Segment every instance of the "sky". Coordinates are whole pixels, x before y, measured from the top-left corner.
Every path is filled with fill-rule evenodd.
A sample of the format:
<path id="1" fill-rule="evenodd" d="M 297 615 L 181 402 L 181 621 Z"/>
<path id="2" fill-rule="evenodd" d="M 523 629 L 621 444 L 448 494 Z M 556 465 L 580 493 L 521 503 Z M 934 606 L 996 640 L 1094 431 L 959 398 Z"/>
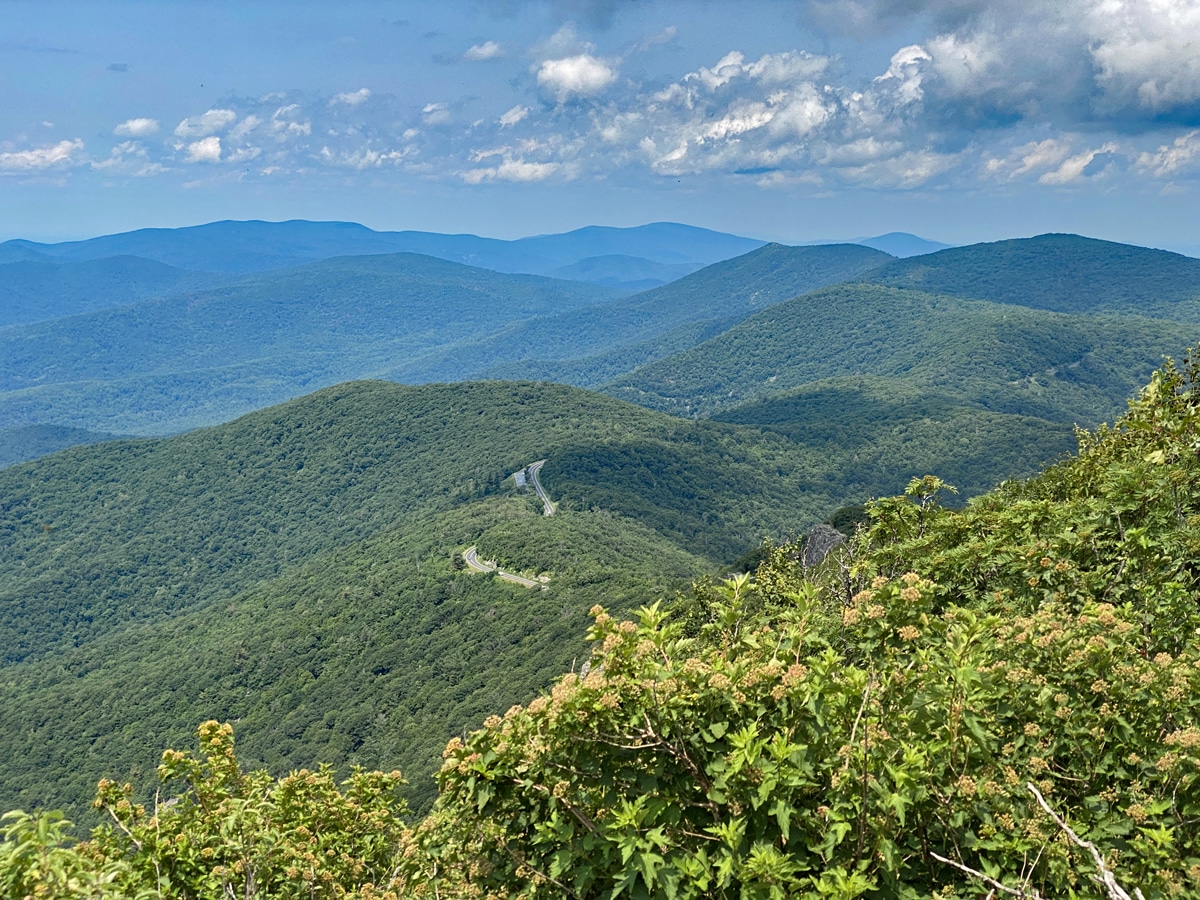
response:
<path id="1" fill-rule="evenodd" d="M 1060 231 L 1200 254 L 1200 0 L 469 0 L 374 2 L 103 0 L 0 0 L 0 239 L 64 240 L 147 227 L 173 227 L 223 219 L 355 220 L 376 229 L 463 232 L 509 238 L 599 224 L 623 226 L 670 220 L 790 243 L 906 231 L 953 245 Z"/>

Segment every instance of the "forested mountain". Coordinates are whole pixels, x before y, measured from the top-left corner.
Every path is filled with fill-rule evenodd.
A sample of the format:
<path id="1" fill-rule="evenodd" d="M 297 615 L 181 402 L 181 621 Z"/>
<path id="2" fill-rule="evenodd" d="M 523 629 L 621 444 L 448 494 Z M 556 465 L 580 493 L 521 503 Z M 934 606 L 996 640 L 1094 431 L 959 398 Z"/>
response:
<path id="1" fill-rule="evenodd" d="M 701 264 L 688 262 L 664 263 L 628 255 L 610 254 L 584 258 L 576 262 L 553 269 L 545 274 L 553 277 L 588 282 L 618 288 L 632 293 L 653 288 L 685 276 L 701 268 Z"/>
<path id="2" fill-rule="evenodd" d="M 1092 424 L 1114 418 L 1124 400 L 1168 353 L 1177 355 L 1200 336 L 1200 325 L 1129 316 L 1072 315 L 867 284 L 833 286 L 765 309 L 703 344 L 613 380 L 603 390 L 618 397 L 680 415 L 707 415 L 823 379 L 855 374 L 915 379 L 921 386 L 983 408 L 1068 423 Z"/>
<path id="3" fill-rule="evenodd" d="M 853 460 L 845 469 L 859 480 L 861 496 L 874 496 L 872 485 L 885 483 L 897 460 L 904 460 L 907 472 L 935 473 L 957 488 L 964 499 L 990 490 L 998 479 L 1029 471 L 1030 461 L 1048 462 L 1074 449 L 1073 421 L 1047 418 L 990 408 L 979 400 L 934 387 L 918 378 L 851 375 L 815 381 L 714 414 L 713 420 L 762 427 L 812 448 L 821 448 L 835 456 L 852 447 Z"/>
<path id="4" fill-rule="evenodd" d="M 889 286 L 982 299 L 1067 313 L 1120 313 L 1200 322 L 1200 260 L 1174 253 L 1092 239 L 1068 234 L 1047 234 L 1032 238 L 971 245 L 889 263 L 866 276 L 864 280 Z"/>
<path id="5" fill-rule="evenodd" d="M 80 445 L 120 439 L 126 436 L 97 432 L 63 426 L 43 425 L 32 425 L 0 429 L 0 468 L 29 460 L 67 448 Z"/>
<path id="6" fill-rule="evenodd" d="M 225 221 L 184 228 L 143 230 L 57 244 L 11 241 L 0 244 L 0 261 L 38 257 L 65 260 L 93 260 L 129 254 L 184 269 L 232 273 L 243 273 L 297 266 L 315 260 L 350 255 L 374 255 L 403 252 L 416 253 L 507 273 L 543 274 L 590 257 L 620 255 L 636 258 L 637 263 L 693 264 L 698 267 L 753 250 L 764 242 L 675 223 L 657 223 L 633 228 L 587 227 L 563 234 L 545 235 L 510 241 L 467 235 L 448 235 L 425 232 L 378 232 L 355 223 L 293 220 L 285 222 Z"/>
<path id="7" fill-rule="evenodd" d="M 890 492 L 963 450 L 963 439 L 932 431 L 921 446 L 897 443 L 886 467 L 875 465 L 870 435 L 851 435 L 839 445 L 747 426 L 678 419 L 586 391 L 552 384 L 495 382 L 407 387 L 381 381 L 342 385 L 218 426 L 167 439 L 127 441 L 80 447 L 0 471 L 0 698 L 11 726 L 0 734 L 0 807 L 85 803 L 91 782 L 107 772 L 145 784 L 157 748 L 207 717 L 238 718 L 249 757 L 281 771 L 319 757 L 340 764 L 403 765 L 418 781 L 417 797 L 432 797 L 427 775 L 443 739 L 493 708 L 525 700 L 582 651 L 578 636 L 583 612 L 598 601 L 621 608 L 651 591 L 668 594 L 756 546 L 765 534 L 780 539 L 805 530 L 843 503 Z M 978 463 L 977 481 L 1023 474 L 1059 451 L 1068 432 L 1031 429 L 1014 449 Z M 534 592 L 455 569 L 454 556 L 472 544 L 510 570 L 549 575 L 548 590 Z M 548 460 L 540 475 L 560 510 L 552 519 L 507 476 L 539 458 Z M 99 710 L 104 695 L 125 698 Z"/>
<path id="8" fill-rule="evenodd" d="M 29 261 L 0 264 L 0 328 L 9 325 L 41 321 L 124 305 L 177 293 L 207 289 L 234 281 L 229 276 L 178 269 L 138 257 L 119 256 L 81 262 Z"/>
<path id="9" fill-rule="evenodd" d="M 849 280 L 889 259 L 885 254 L 855 245 L 796 247 L 770 244 L 742 256 L 714 264 L 675 282 L 600 306 L 584 308 L 518 323 L 477 343 L 456 347 L 444 354 L 391 373 L 402 380 L 433 380 L 469 377 L 536 378 L 588 386 L 597 384 L 646 362 L 692 346 L 711 335 L 719 333 L 754 312 L 819 287 Z"/>
<path id="10" fill-rule="evenodd" d="M 715 264 L 678 282 L 620 300 L 612 288 L 532 276 L 505 275 L 412 254 L 337 258 L 291 269 L 245 277 L 226 287 L 0 331 L 0 427 L 42 423 L 152 435 L 218 422 L 340 380 L 373 376 L 417 383 L 487 376 L 548 378 L 539 360 L 549 356 L 586 358 L 566 365 L 579 371 L 579 378 L 553 378 L 594 384 L 641 363 L 693 345 L 757 309 L 820 286 L 853 277 L 888 257 L 854 245 L 796 248 L 771 245 L 743 257 Z"/>
<path id="11" fill-rule="evenodd" d="M 368 374 L 437 384 L 351 381 L 188 434 L 73 446 L 0 472 L 0 808 L 65 807 L 84 819 L 97 778 L 128 780 L 132 799 L 151 798 L 158 754 L 208 719 L 235 722 L 242 761 L 269 769 L 255 785 L 324 759 L 340 778 L 355 766 L 405 770 L 421 825 L 397 827 L 389 887 L 399 895 L 471 899 L 512 890 L 609 896 L 619 883 L 701 897 L 715 884 L 851 895 L 966 889 L 932 851 L 975 865 L 1019 866 L 1046 897 L 1066 890 L 1067 844 L 1031 835 L 1027 779 L 1158 894 L 1200 864 L 1190 826 L 1195 810 L 1195 512 L 1197 365 L 1150 371 L 1200 339 L 1196 260 L 1052 234 L 898 260 L 864 246 L 760 247 L 635 296 L 577 281 L 504 274 L 410 253 L 345 256 L 258 274 L 203 276 L 143 259 L 70 260 L 117 246 L 48 247 L 0 245 L 15 297 L 57 291 L 64 309 L 96 302 L 108 308 L 0 329 L 0 464 L 67 444 L 212 422 L 321 385 Z M 464 243 L 455 252 L 523 254 L 599 279 L 697 266 L 685 247 L 731 247 L 727 236 L 649 225 L 643 232 L 599 228 L 500 246 Z M 392 238 L 368 230 L 235 223 L 202 231 L 195 259 L 238 241 L 244 267 Z M 164 847 L 111 784 L 100 803 L 124 825 L 70 865 L 108 865 L 109 884 L 141 890 L 136 862 Z M 250 807 L 248 782 L 211 776 L 232 761 L 227 732 L 208 724 L 192 790 L 244 789 L 204 860 L 228 852 L 228 824 Z M 872 518 L 846 548 L 807 570 L 792 537 L 867 500 Z M 0 876 L 14 872 L 13 834 L 56 835 L 50 820 L 16 819 L 0 843 Z M 511 475 L 539 459 L 555 516 Z M 714 589 L 705 577 L 732 571 L 757 550 L 764 562 L 753 577 Z M 604 394 L 544 381 L 461 381 L 486 374 L 604 383 Z M 118 238 L 187 255 L 178 235 L 138 234 Z M 1076 436 L 1075 426 L 1110 421 L 1148 378 L 1150 385 L 1115 427 Z M 531 587 L 469 569 L 470 547 Z M 187 796 L 156 822 L 170 830 L 198 807 Z M 392 800 L 357 793 L 358 810 Z M 110 272 L 110 293 L 84 288 Z M 1011 480 L 1059 459 L 1030 483 Z M 936 474 L 962 490 L 951 501 Z M 331 786 L 314 808 L 335 808 Z"/>
<path id="12" fill-rule="evenodd" d="M 947 249 L 950 245 L 935 241 L 928 240 L 906 232 L 890 232 L 878 236 L 859 239 L 856 243 L 879 250 L 899 258 L 904 258 L 928 254 L 941 250 Z"/>
<path id="13" fill-rule="evenodd" d="M 0 427 L 41 423 L 137 433 L 162 433 L 214 422 L 341 380 L 381 374 L 441 347 L 489 335 L 517 320 L 605 302 L 616 294 L 609 288 L 533 276 L 506 275 L 412 254 L 340 258 L 242 279 L 233 285 L 0 331 Z"/>
<path id="14" fill-rule="evenodd" d="M 1200 890 L 1200 833 L 1192 825 L 1200 800 L 1200 613 L 1196 610 L 1200 361 L 1159 369 L 1116 426 L 1079 435 L 1078 453 L 1026 482 L 1008 482 L 958 511 L 941 507 L 938 477 L 914 478 L 902 495 L 871 503 L 869 525 L 818 565 L 800 566 L 797 545 L 769 550 L 757 571 L 669 603 L 652 602 L 665 578 L 691 561 L 666 547 L 640 593 L 647 604 L 629 616 L 630 594 L 590 609 L 589 645 L 546 692 L 501 714 L 520 677 L 538 680 L 579 618 L 567 605 L 554 616 L 559 565 L 570 580 L 575 547 L 596 540 L 633 564 L 659 539 L 652 530 L 606 531 L 602 512 L 547 518 L 520 497 L 499 492 L 473 500 L 419 535 L 388 531 L 221 603 L 28 668 L 8 667 L 0 681 L 9 722 L 0 772 L 15 772 L 24 798 L 38 796 L 37 769 L 59 768 L 70 787 L 101 753 L 122 761 L 108 771 L 144 782 L 147 764 L 134 762 L 141 733 L 186 712 L 227 704 L 238 730 L 213 720 L 198 726 L 199 748 L 165 751 L 153 805 L 139 805 L 139 789 L 102 781 L 95 806 L 109 818 L 79 847 L 55 813 L 11 814 L 0 847 L 0 871 L 14 894 L 91 898 L 257 894 L 481 900 L 485 897 L 737 896 L 934 897 L 978 895 L 1188 897 Z M 397 773 L 359 772 L 339 785 L 328 768 L 276 775 L 239 768 L 267 756 L 279 774 L 299 751 L 357 760 L 391 759 L 406 746 L 439 744 L 448 730 L 429 705 L 479 717 L 490 702 L 492 714 L 445 742 L 431 814 L 406 826 Z M 548 590 L 529 593 L 435 564 L 414 591 L 405 575 L 437 558 L 445 541 L 478 540 L 490 521 L 499 554 L 535 555 L 555 569 Z M 319 395 L 324 402 L 402 389 L 354 385 Z M 203 664 L 181 672 L 181 656 Z M 556 387 L 559 397 L 591 397 Z"/>

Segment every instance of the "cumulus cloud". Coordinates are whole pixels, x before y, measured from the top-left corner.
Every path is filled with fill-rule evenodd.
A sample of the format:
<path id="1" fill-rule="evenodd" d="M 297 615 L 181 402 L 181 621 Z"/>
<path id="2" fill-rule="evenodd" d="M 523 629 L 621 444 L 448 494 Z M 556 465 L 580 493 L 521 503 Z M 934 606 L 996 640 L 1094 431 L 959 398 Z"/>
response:
<path id="1" fill-rule="evenodd" d="M 983 0 L 812 0 L 815 10 L 881 18 L 902 35 L 867 74 L 848 75 L 835 57 L 794 47 L 752 57 L 735 48 L 665 77 L 623 77 L 624 58 L 601 52 L 569 24 L 529 51 L 529 68 L 513 82 L 507 112 L 486 113 L 477 97 L 449 97 L 413 107 L 410 97 L 360 90 L 319 97 L 293 91 L 230 100 L 180 122 L 172 146 L 144 142 L 149 159 L 130 148 L 114 150 L 113 171 L 182 160 L 233 165 L 255 159 L 259 171 L 310 173 L 328 169 L 452 178 L 469 184 L 522 183 L 636 172 L 671 176 L 710 173 L 772 188 L 836 189 L 846 185 L 899 189 L 983 183 L 996 192 L 1040 184 L 1045 190 L 1079 185 L 1122 170 L 1144 179 L 1175 180 L 1200 176 L 1200 54 L 1186 54 L 1199 0 L 1010 0 L 1003 5 Z M 114 129 L 119 138 L 136 139 L 153 133 L 154 120 L 131 119 Z M 461 55 L 476 62 L 498 57 L 504 48 L 485 40 Z M 622 51 L 629 54 L 674 37 L 668 31 Z M 531 109 L 528 92 L 536 88 L 545 104 Z"/>
<path id="2" fill-rule="evenodd" d="M 386 163 L 397 164 L 412 154 L 410 150 L 387 150 L 365 147 L 352 151 L 336 151 L 325 145 L 321 150 L 319 156 L 326 163 L 334 166 L 359 170 L 363 170 L 382 167 Z"/>
<path id="3" fill-rule="evenodd" d="M 499 117 L 498 124 L 502 127 L 509 127 L 514 126 L 527 118 L 531 111 L 529 107 L 518 104 L 507 111 Z"/>
<path id="4" fill-rule="evenodd" d="M 311 120 L 305 117 L 298 102 L 276 108 L 273 112 L 268 126 L 277 141 L 281 142 L 293 138 L 310 136 L 312 132 Z"/>
<path id="5" fill-rule="evenodd" d="M 1097 149 L 1090 149 L 1070 157 L 1065 160 L 1053 171 L 1045 173 L 1038 179 L 1039 183 L 1050 185 L 1064 185 L 1079 181 L 1100 155 L 1113 154 L 1117 149 L 1117 144 L 1110 142 Z"/>
<path id="6" fill-rule="evenodd" d="M 210 136 L 191 143 L 187 147 L 187 154 L 184 161 L 191 163 L 215 163 L 221 160 L 222 147 L 220 138 L 216 136 Z"/>
<path id="7" fill-rule="evenodd" d="M 560 104 L 574 97 L 585 97 L 598 95 L 615 82 L 618 76 L 617 70 L 601 59 L 586 53 L 558 59 L 549 59 L 541 63 L 536 75 L 539 86 L 551 93 Z"/>
<path id="8" fill-rule="evenodd" d="M 1127 131 L 1144 131 L 1172 121 L 1200 125 L 1200 63 L 1196 35 L 1200 34 L 1200 3 L 1191 0 L 1008 0 L 1000 4 L 986 0 L 809 0 L 809 21 L 827 29 L 856 31 L 874 26 L 895 30 L 899 19 L 906 25 L 933 29 L 920 45 L 932 58 L 923 88 L 929 100 L 929 115 L 948 121 L 1002 126 L 1025 120 L 1052 121 L 1063 127 L 1106 124 Z"/>
<path id="9" fill-rule="evenodd" d="M 503 49 L 499 43 L 493 40 L 488 40 L 481 44 L 472 45 L 463 53 L 463 58 L 469 61 L 485 61 L 494 59 L 504 56 Z"/>
<path id="10" fill-rule="evenodd" d="M 148 136 L 157 133 L 160 127 L 157 120 L 150 118 L 131 118 L 115 127 L 113 133 L 120 136 L 139 138 Z"/>
<path id="11" fill-rule="evenodd" d="M 339 104 L 344 104 L 351 107 L 357 106 L 365 102 L 371 97 L 372 93 L 368 88 L 364 87 L 356 91 L 336 94 L 330 101 L 330 105 Z"/>
<path id="12" fill-rule="evenodd" d="M 84 145 L 81 139 L 61 141 L 49 146 L 17 151 L 0 152 L 0 172 L 31 172 L 75 164 L 75 157 L 83 152 Z"/>
<path id="13" fill-rule="evenodd" d="M 1200 131 L 1193 130 L 1175 139 L 1172 143 L 1159 146 L 1156 151 L 1144 151 L 1137 157 L 1137 165 L 1140 170 L 1159 178 L 1169 178 L 1188 170 L 1196 165 L 1200 165 Z"/>
<path id="14" fill-rule="evenodd" d="M 462 180 L 469 184 L 478 184 L 489 181 L 503 181 L 527 183 L 543 181 L 562 171 L 562 164 L 553 162 L 531 162 L 520 159 L 505 159 L 497 166 L 471 169 L 462 173 Z"/>
<path id="15" fill-rule="evenodd" d="M 1111 140 L 1096 148 L 1076 149 L 1078 136 L 1066 135 L 1059 138 L 1048 138 L 1013 147 L 1004 157 L 989 157 L 982 166 L 984 174 L 1009 181 L 1036 175 L 1037 182 L 1044 185 L 1058 186 L 1078 182 L 1086 177 L 1093 177 L 1106 168 L 1106 163 L 1122 150 L 1119 144 Z"/>
<path id="16" fill-rule="evenodd" d="M 202 138 L 220 132 L 237 120 L 237 113 L 229 109 L 211 109 L 202 114 L 186 118 L 179 123 L 174 132 L 177 137 L 184 138 Z"/>

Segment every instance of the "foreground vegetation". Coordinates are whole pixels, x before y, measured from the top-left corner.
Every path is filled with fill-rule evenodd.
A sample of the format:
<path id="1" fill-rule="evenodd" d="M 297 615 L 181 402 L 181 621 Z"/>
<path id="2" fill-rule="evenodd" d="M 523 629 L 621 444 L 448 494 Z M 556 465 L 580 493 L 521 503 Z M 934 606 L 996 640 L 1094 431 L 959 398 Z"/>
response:
<path id="1" fill-rule="evenodd" d="M 670 608 L 650 604 L 631 622 L 594 608 L 590 665 L 531 702 L 488 717 L 481 729 L 446 745 L 433 812 L 408 826 L 397 774 L 356 772 L 339 787 L 329 770 L 301 771 L 279 780 L 237 768 L 230 729 L 213 722 L 200 727 L 200 755 L 166 751 L 156 803 L 143 808 L 118 785 L 102 781 L 96 806 L 110 819 L 85 843 L 73 844 L 55 814 L 12 814 L 0 852 L 0 883 L 7 896 L 631 897 L 980 897 L 1001 889 L 1023 897 L 1120 896 L 1096 881 L 1103 874 L 1149 898 L 1200 896 L 1200 664 L 1197 552 L 1200 544 L 1200 364 L 1161 369 L 1118 425 L 1080 436 L 1078 454 L 1026 482 L 1010 482 L 954 511 L 937 503 L 944 486 L 933 476 L 914 480 L 905 495 L 872 504 L 870 523 L 842 553 L 805 572 L 789 546 L 772 550 L 754 577 L 734 580 Z"/>

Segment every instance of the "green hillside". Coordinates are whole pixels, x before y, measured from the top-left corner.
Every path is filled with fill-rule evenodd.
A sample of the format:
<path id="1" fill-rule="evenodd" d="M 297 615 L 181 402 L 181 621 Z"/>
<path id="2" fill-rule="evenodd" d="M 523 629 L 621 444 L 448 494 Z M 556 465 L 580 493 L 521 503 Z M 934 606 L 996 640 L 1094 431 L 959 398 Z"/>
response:
<path id="1" fill-rule="evenodd" d="M 591 604 L 640 597 L 647 583 L 666 594 L 750 548 L 766 533 L 784 537 L 827 515 L 842 500 L 836 483 L 812 487 L 824 465 L 815 455 L 756 429 L 680 420 L 581 390 L 549 384 L 477 383 L 412 387 L 372 381 L 342 385 L 220 426 L 171 438 L 79 447 L 0 471 L 0 698 L 11 726 L 0 733 L 0 806 L 82 803 L 117 755 L 122 773 L 144 784 L 162 741 L 182 739 L 201 718 L 218 716 L 242 720 L 254 757 L 281 771 L 315 757 L 430 772 L 443 739 L 497 704 L 525 700 L 580 652 L 578 625 Z M 551 576 L 548 591 L 532 591 L 454 569 L 453 555 L 473 543 L 508 569 Z M 544 519 L 531 493 L 517 493 L 509 474 L 538 459 L 548 459 L 540 477 L 558 504 L 558 516 Z M 484 640 L 484 620 L 502 635 Z M 125 698 L 97 711 L 104 696 Z M 376 737 L 360 745 L 364 724 Z"/>
<path id="2" fill-rule="evenodd" d="M 546 636 L 556 632 L 535 591 L 523 613 L 478 580 L 436 594 L 438 611 L 422 620 L 428 601 L 382 584 L 429 548 L 499 520 L 498 556 L 610 536 L 597 512 L 584 528 L 539 516 L 524 497 L 497 495 L 475 501 L 418 537 L 347 549 L 342 595 L 333 603 L 316 568 L 259 588 L 220 612 L 227 621 L 252 621 L 276 655 L 265 657 L 234 643 L 240 630 L 214 618 L 129 649 L 108 647 L 117 667 L 137 667 L 143 654 L 159 663 L 189 642 L 208 666 L 193 684 L 151 665 L 141 670 L 141 691 L 114 692 L 69 665 L 41 675 L 66 705 L 95 688 L 90 716 L 102 720 L 124 705 L 155 708 L 232 688 L 237 727 L 211 720 L 164 755 L 154 806 L 140 808 L 118 783 L 102 783 L 97 804 L 108 817 L 87 843 L 74 845 L 58 814 L 10 815 L 0 846 L 0 873 L 13 895 L 88 898 L 264 895 L 479 900 L 489 897 L 902 897 L 916 900 L 962 896 L 1166 898 L 1200 896 L 1200 618 L 1196 556 L 1200 541 L 1200 360 L 1160 368 L 1115 426 L 1079 435 L 1078 452 L 1026 482 L 1009 482 L 956 511 L 941 506 L 939 478 L 914 479 L 903 494 L 869 505 L 869 525 L 817 567 L 800 567 L 794 545 L 772 549 L 754 575 L 701 587 L 682 604 L 655 603 L 657 581 L 646 582 L 645 606 L 627 615 L 628 596 L 590 610 L 588 658 L 527 704 L 492 713 L 445 742 L 431 814 L 406 827 L 395 774 L 361 772 L 338 786 L 331 770 L 307 768 L 284 777 L 238 767 L 257 760 L 251 719 L 264 710 L 274 753 L 299 746 L 370 759 L 381 736 L 436 743 L 449 729 L 420 730 L 421 705 L 404 692 L 410 673 L 443 666 L 441 682 L 465 685 L 452 703 L 503 703 L 523 658 L 546 647 L 523 639 L 532 617 Z M 93 763 L 85 749 L 55 761 L 54 703 L 21 707 L 8 766 Z M 336 697 L 350 713 L 314 714 L 328 668 L 389 682 L 389 703 L 375 706 L 350 691 Z M 426 639 L 394 642 L 392 654 L 374 640 L 401 618 L 421 621 Z M 128 759 L 134 724 L 102 750 Z M 612 558 L 635 559 L 648 535 L 637 532 Z M 510 661 L 500 674 L 475 667 L 495 657 Z M 551 549 L 537 566 L 571 564 Z M 689 560 L 667 555 L 660 576 Z"/>
<path id="3" fill-rule="evenodd" d="M 687 262 L 666 263 L 635 256 L 612 254 L 584 258 L 566 266 L 562 266 L 545 273 L 551 277 L 582 281 L 618 288 L 632 293 L 652 288 L 688 275 L 703 267 L 699 264 Z"/>
<path id="4" fill-rule="evenodd" d="M 888 263 L 866 276 L 866 280 L 894 287 L 982 299 L 1066 313 L 1111 312 L 1200 322 L 1200 260 L 1174 253 L 1064 234 L 1047 234 L 1032 238 L 971 245 Z"/>
<path id="5" fill-rule="evenodd" d="M 713 333 L 713 326 L 723 329 L 758 310 L 823 286 L 846 281 L 870 270 L 889 258 L 885 253 L 854 245 L 795 247 L 770 244 L 742 256 L 716 263 L 661 287 L 605 304 L 516 323 L 494 334 L 393 366 L 387 376 L 406 381 L 444 380 L 474 377 L 551 378 L 587 387 L 598 384 L 633 367 L 695 344 L 700 335 Z"/>
<path id="6" fill-rule="evenodd" d="M 1145 379 L 1165 354 L 1179 352 L 1200 335 L 1200 325 L 1129 316 L 1071 315 L 866 284 L 833 286 L 777 305 L 759 313 L 697 347 L 643 367 L 612 381 L 603 389 L 614 396 L 680 415 L 705 416 L 822 379 L 854 374 L 914 378 L 924 389 L 947 393 L 987 409 L 1069 423 L 1090 424 L 1115 418 L 1126 398 Z"/>
<path id="7" fill-rule="evenodd" d="M 0 639 L 5 664 L 52 652 L 56 646 L 82 643 L 138 621 L 176 613 L 223 598 L 323 552 L 494 491 L 508 474 L 537 459 L 549 458 L 542 480 L 557 491 L 561 456 L 584 461 L 609 447 L 657 445 L 698 465 L 756 466 L 758 454 L 785 453 L 794 468 L 798 458 L 784 440 L 764 441 L 755 430 L 678 420 L 593 394 L 555 385 L 476 383 L 414 387 L 370 382 L 343 385 L 215 427 L 164 440 L 127 441 L 77 448 L 0 472 L 4 514 L 0 527 Z M 730 557 L 764 534 L 787 526 L 731 517 L 704 525 L 704 535 Z M 596 489 L 626 498 L 616 504 L 640 502 L 633 490 L 598 485 L 583 472 L 575 476 L 561 501 L 588 509 Z M 808 502 L 806 521 L 820 518 L 819 499 Z M 768 509 L 765 496 L 748 508 Z M 800 491 L 798 475 L 790 487 L 793 496 Z"/>
<path id="8" fill-rule="evenodd" d="M 860 431 L 839 441 L 801 440 L 752 425 L 683 420 L 580 389 L 550 384 L 494 382 L 407 387 L 380 381 L 342 384 L 217 427 L 169 438 L 77 447 L 0 472 L 0 699 L 13 726 L 0 732 L 0 808 L 83 803 L 93 780 L 107 772 L 145 784 L 158 747 L 183 740 L 197 721 L 211 717 L 237 720 L 248 757 L 279 772 L 317 758 L 428 773 L 446 736 L 492 709 L 527 699 L 580 653 L 580 617 L 596 601 L 618 608 L 644 600 L 646 589 L 667 595 L 704 573 L 720 571 L 768 535 L 778 541 L 805 530 L 841 505 L 898 490 L 909 477 L 953 462 L 964 446 L 941 437 L 889 443 Z M 1025 444 L 975 463 L 976 480 L 1020 474 L 1058 451 L 1064 434 L 1032 422 Z M 529 590 L 455 568 L 455 554 L 472 545 L 510 571 L 549 576 L 547 591 Z M 559 514 L 544 518 L 531 492 L 519 492 L 509 474 L 538 459 Z M 106 695 L 124 699 L 96 710 Z M 433 796 L 425 780 L 415 796 Z"/>
<path id="9" fill-rule="evenodd" d="M 87 805 L 99 777 L 115 777 L 149 787 L 160 747 L 187 741 L 197 722 L 213 718 L 238 722 L 243 756 L 280 774 L 322 760 L 404 771 L 413 786 L 410 795 L 418 808 L 427 807 L 435 792 L 431 776 L 445 741 L 495 710 L 526 701 L 587 652 L 581 636 L 589 607 L 598 602 L 629 609 L 649 592 L 667 596 L 713 566 L 630 519 L 603 512 L 570 512 L 546 519 L 530 500 L 510 492 L 391 527 L 372 538 L 320 553 L 283 576 L 220 594 L 219 602 L 148 622 L 131 622 L 78 647 L 68 647 L 36 663 L 6 668 L 0 681 L 6 726 L 0 730 L 0 808 L 69 805 L 77 813 Z M 551 576 L 547 591 L 532 590 L 453 568 L 453 554 L 472 544 L 510 569 Z"/>
<path id="10" fill-rule="evenodd" d="M 124 436 L 59 426 L 34 425 L 4 429 L 0 429 L 0 468 L 29 460 L 73 446 L 120 439 Z"/>
<path id="11" fill-rule="evenodd" d="M 962 499 L 990 490 L 998 479 L 1025 476 L 1075 448 L 1073 429 L 1063 422 L 989 409 L 951 393 L 928 388 L 915 378 L 868 376 L 845 376 L 814 382 L 715 414 L 715 421 L 757 426 L 783 435 L 804 446 L 838 456 L 849 455 L 844 471 L 856 480 L 845 485 L 850 495 L 872 496 L 874 487 L 891 479 L 904 480 L 934 472 L 957 488 Z"/>
<path id="12" fill-rule="evenodd" d="M 175 293 L 207 289 L 234 281 L 230 276 L 184 270 L 128 255 L 97 260 L 76 262 L 16 261 L 0 265 L 0 327 L 40 321 L 134 303 Z"/>
<path id="13" fill-rule="evenodd" d="M 415 255 L 346 257 L 244 279 L 236 285 L 0 331 L 0 427 L 36 423 L 159 434 L 197 423 L 195 417 L 175 416 L 173 403 L 135 405 L 139 394 L 160 384 L 180 386 L 178 402 L 194 408 L 213 406 L 209 424 L 279 400 L 281 391 L 293 396 L 338 381 L 377 374 L 429 349 L 489 335 L 512 321 L 605 302 L 617 294 L 612 289 L 533 276 L 505 275 Z M 227 402 L 225 394 L 244 394 L 247 406 Z"/>

